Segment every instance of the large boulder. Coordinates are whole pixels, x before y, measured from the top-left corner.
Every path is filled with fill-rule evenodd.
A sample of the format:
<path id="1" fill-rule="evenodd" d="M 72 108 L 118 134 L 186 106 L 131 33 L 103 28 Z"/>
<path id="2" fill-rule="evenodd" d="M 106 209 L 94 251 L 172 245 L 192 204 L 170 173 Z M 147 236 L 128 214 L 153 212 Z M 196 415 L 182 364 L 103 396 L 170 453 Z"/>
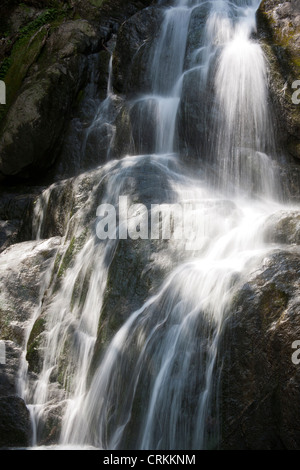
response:
<path id="1" fill-rule="evenodd" d="M 30 441 L 30 427 L 29 412 L 23 400 L 17 396 L 10 396 L 6 397 L 0 397 L 0 447 L 25 447 L 29 445 Z"/>
<path id="2" fill-rule="evenodd" d="M 221 407 L 221 417 L 222 439 L 220 445 L 222 449 L 246 450 L 299 449 L 300 441 L 299 413 L 300 407 L 300 367 L 292 361 L 294 342 L 300 339 L 299 306 L 299 283 L 300 261 L 299 250 L 295 248 L 288 248 L 284 250 L 277 250 L 266 257 L 262 266 L 251 275 L 236 295 L 226 326 L 220 351 L 220 360 L 222 364 L 220 401 Z"/>

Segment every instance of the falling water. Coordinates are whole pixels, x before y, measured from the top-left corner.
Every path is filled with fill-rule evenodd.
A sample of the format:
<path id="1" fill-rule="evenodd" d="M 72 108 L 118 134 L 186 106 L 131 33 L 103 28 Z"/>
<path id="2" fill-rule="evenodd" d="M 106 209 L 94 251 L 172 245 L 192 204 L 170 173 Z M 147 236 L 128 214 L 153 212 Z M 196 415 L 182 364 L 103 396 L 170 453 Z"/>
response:
<path id="1" fill-rule="evenodd" d="M 276 178 L 275 143 L 267 101 L 266 64 L 260 45 L 253 38 L 257 0 L 220 0 L 204 2 L 177 0 L 174 5 L 164 8 L 164 17 L 148 71 L 152 85 L 150 92 L 135 98 L 129 105 L 139 107 L 138 134 L 143 132 L 154 118 L 156 124 L 151 155 L 128 156 L 120 161 L 108 161 L 105 165 L 73 180 L 73 194 L 76 198 L 85 182 L 89 181 L 89 197 L 81 202 L 75 215 L 71 218 L 62 243 L 62 260 L 72 245 L 71 232 L 80 243 L 72 266 L 64 272 L 59 284 L 52 286 L 51 300 L 43 309 L 47 324 L 44 336 L 42 369 L 33 386 L 24 380 L 22 393 L 30 407 L 35 430 L 34 437 L 36 445 L 43 424 L 44 412 L 60 400 L 66 402 L 59 445 L 93 446 L 102 449 L 204 449 L 217 447 L 219 434 L 217 361 L 219 340 L 234 294 L 243 281 L 264 257 L 269 248 L 265 245 L 263 229 L 266 218 L 281 208 L 279 187 Z M 159 289 L 126 318 L 94 365 L 94 354 L 109 269 L 118 243 L 117 239 L 99 241 L 95 234 L 96 207 L 101 202 L 118 206 L 119 197 L 127 194 L 128 185 L 137 168 L 146 164 L 158 170 L 167 184 L 171 202 L 184 206 L 185 239 L 169 241 L 169 250 L 178 255 L 173 269 L 169 269 Z M 207 133 L 208 171 L 199 161 L 199 170 L 191 175 L 176 153 L 177 116 L 184 81 L 193 70 L 198 71 L 198 86 L 209 91 L 206 102 L 200 102 L 210 123 Z M 205 6 L 206 17 L 197 48 L 186 62 L 186 49 L 192 15 L 199 6 Z M 92 126 L 102 125 L 113 96 L 112 86 L 109 80 L 108 97 L 101 105 Z M 41 198 L 36 210 L 40 215 L 35 232 L 40 237 L 45 207 L 49 198 L 48 189 Z M 59 398 L 53 384 L 60 374 L 62 385 Z M 99 189 L 104 180 L 106 184 L 102 200 L 98 201 Z"/>

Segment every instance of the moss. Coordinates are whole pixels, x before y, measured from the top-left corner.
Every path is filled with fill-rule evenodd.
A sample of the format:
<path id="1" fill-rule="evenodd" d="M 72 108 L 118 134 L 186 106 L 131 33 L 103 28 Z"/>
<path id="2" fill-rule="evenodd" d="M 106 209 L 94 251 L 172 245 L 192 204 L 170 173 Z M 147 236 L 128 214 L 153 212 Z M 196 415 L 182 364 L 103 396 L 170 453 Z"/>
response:
<path id="1" fill-rule="evenodd" d="M 89 0 L 92 5 L 98 7 L 102 6 L 102 5 L 104 2 L 104 0 Z"/>
<path id="2" fill-rule="evenodd" d="M 11 65 L 12 61 L 11 57 L 6 57 L 3 61 L 0 67 L 0 80 L 4 80 L 7 73 Z"/>
<path id="3" fill-rule="evenodd" d="M 75 365 L 74 364 L 70 366 L 70 359 L 72 356 L 72 344 L 69 336 L 65 341 L 62 352 L 59 357 L 57 367 L 57 376 L 55 377 L 57 381 L 65 390 L 70 391 L 71 389 L 72 378 L 74 374 Z"/>
<path id="4" fill-rule="evenodd" d="M 31 331 L 28 342 L 27 349 L 26 359 L 28 362 L 30 370 L 36 373 L 40 372 L 39 371 L 40 356 L 39 353 L 40 348 L 41 340 L 42 339 L 41 334 L 44 330 L 45 326 L 45 318 L 39 317 L 36 321 Z"/>
<path id="5" fill-rule="evenodd" d="M 264 291 L 260 302 L 260 306 L 262 325 L 264 328 L 268 328 L 271 323 L 275 321 L 279 321 L 286 308 L 288 302 L 288 298 L 287 294 L 279 289 L 274 283 L 270 283 Z"/>
<path id="6" fill-rule="evenodd" d="M 76 106 L 79 106 L 82 101 L 84 97 L 84 89 L 81 89 L 78 93 L 76 99 Z M 71 213 L 72 215 L 72 212 Z"/>
<path id="7" fill-rule="evenodd" d="M 75 282 L 71 300 L 71 307 L 72 311 L 73 309 L 76 304 L 79 306 L 83 306 L 85 302 L 89 288 L 89 284 L 92 272 L 92 271 L 90 268 L 83 279 L 82 280 L 81 272 Z"/>
<path id="8" fill-rule="evenodd" d="M 71 240 L 67 250 L 63 258 L 59 268 L 58 275 L 59 278 L 63 276 L 70 264 L 73 258 L 73 256 L 75 249 L 75 243 L 76 239 L 74 236 Z"/>
<path id="9" fill-rule="evenodd" d="M 11 312 L 7 311 L 4 306 L 3 310 L 0 306 L 0 339 L 3 340 L 7 340 L 11 339 L 12 334 L 11 330 L 10 323 L 12 316 Z"/>
<path id="10" fill-rule="evenodd" d="M 78 253 L 82 248 L 84 244 L 88 234 L 88 228 L 86 228 L 77 239 L 74 235 L 71 239 L 68 247 L 63 257 L 61 256 L 56 258 L 55 263 L 56 269 L 59 263 L 59 268 L 57 276 L 60 278 L 63 276 L 73 260 L 76 253 Z M 61 258 L 61 263 L 60 261 Z"/>
<path id="11" fill-rule="evenodd" d="M 28 344 L 29 344 L 38 336 L 44 331 L 45 321 L 45 319 L 41 317 L 39 317 L 34 324 L 29 337 Z"/>
<path id="12" fill-rule="evenodd" d="M 0 66 L 0 80 L 4 80 L 6 84 L 6 105 L 1 106 L 0 111 L 0 122 L 4 118 L 10 106 L 14 100 L 23 82 L 26 77 L 31 66 L 37 61 L 42 50 L 49 32 L 49 28 L 54 28 L 61 23 L 66 13 L 61 10 L 52 8 L 45 11 L 37 18 L 24 27 L 20 29 L 17 39 L 11 51 L 9 56 L 5 57 Z"/>
<path id="13" fill-rule="evenodd" d="M 19 34 L 19 38 L 27 37 L 30 36 L 36 31 L 40 28 L 47 23 L 50 23 L 54 21 L 60 13 L 59 10 L 55 9 L 48 9 L 37 18 L 24 27 L 20 29 Z"/>

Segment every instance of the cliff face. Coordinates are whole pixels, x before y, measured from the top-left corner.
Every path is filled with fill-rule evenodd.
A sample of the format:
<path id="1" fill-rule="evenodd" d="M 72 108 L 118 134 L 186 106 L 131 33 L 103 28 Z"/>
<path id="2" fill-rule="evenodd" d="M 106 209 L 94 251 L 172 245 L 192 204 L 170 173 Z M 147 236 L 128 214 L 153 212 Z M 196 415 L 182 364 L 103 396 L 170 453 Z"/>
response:
<path id="1" fill-rule="evenodd" d="M 93 80 L 91 66 L 93 60 L 98 60 L 98 75 L 93 81 L 100 94 L 106 91 L 106 86 L 109 55 L 107 44 L 124 20 L 150 2 L 127 2 L 121 1 L 86 1 L 56 2 L 56 8 L 50 7 L 54 2 L 10 2 L 9 19 L 2 23 L 2 63 L 0 67 L 0 78 L 5 81 L 7 90 L 7 106 L 1 106 L 0 157 L 0 175 L 4 178 L 12 176 L 31 177 L 42 173 L 51 166 L 60 154 L 63 138 L 73 115 L 78 109 L 87 87 Z"/>
<path id="2" fill-rule="evenodd" d="M 282 2 L 275 0 L 263 0 L 257 13 L 258 27 L 258 34 L 268 59 L 269 67 L 269 84 L 271 93 L 271 97 L 277 117 L 277 122 L 280 133 L 282 148 L 287 151 L 293 157 L 300 159 L 300 105 L 299 101 L 300 93 L 300 85 L 299 81 L 300 77 L 300 59 L 299 55 L 300 45 L 300 0 L 293 0 L 286 2 Z"/>

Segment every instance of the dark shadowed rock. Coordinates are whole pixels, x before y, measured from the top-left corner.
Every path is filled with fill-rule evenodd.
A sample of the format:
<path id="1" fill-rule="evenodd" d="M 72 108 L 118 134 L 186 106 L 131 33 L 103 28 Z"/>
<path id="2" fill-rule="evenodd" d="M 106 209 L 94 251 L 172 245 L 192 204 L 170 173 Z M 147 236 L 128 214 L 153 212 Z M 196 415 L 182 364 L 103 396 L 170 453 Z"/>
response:
<path id="1" fill-rule="evenodd" d="M 66 118 L 70 113 L 76 97 L 81 88 L 85 84 L 87 63 L 86 55 L 99 45 L 100 40 L 96 34 L 95 29 L 84 20 L 62 24 L 49 39 L 45 35 L 44 53 L 31 71 L 6 117 L 0 143 L 0 170 L 3 175 L 15 175 L 21 173 L 26 174 L 28 168 L 30 173 L 38 169 L 50 167 L 57 155 L 60 147 L 60 138 L 66 126 Z"/>
<path id="2" fill-rule="evenodd" d="M 149 77 L 147 73 L 149 64 L 149 42 L 152 49 L 154 40 L 162 20 L 162 13 L 160 9 L 156 7 L 149 7 L 139 12 L 123 24 L 119 31 L 113 59 L 113 68 L 114 76 L 113 85 L 117 92 L 132 92 L 136 93 L 149 91 L 150 84 Z"/>
<path id="3" fill-rule="evenodd" d="M 8 396 L 6 397 L 0 397 L 0 447 L 25 447 L 29 445 L 30 435 L 30 427 L 29 412 L 25 405 L 24 401 L 19 396 Z"/>
<path id="4" fill-rule="evenodd" d="M 17 394 L 17 381 L 20 364 L 22 349 L 13 341 L 4 341 L 5 348 L 4 359 L 4 363 L 0 363 L 0 447 L 28 446 L 31 432 L 29 414 L 24 402 Z"/>

